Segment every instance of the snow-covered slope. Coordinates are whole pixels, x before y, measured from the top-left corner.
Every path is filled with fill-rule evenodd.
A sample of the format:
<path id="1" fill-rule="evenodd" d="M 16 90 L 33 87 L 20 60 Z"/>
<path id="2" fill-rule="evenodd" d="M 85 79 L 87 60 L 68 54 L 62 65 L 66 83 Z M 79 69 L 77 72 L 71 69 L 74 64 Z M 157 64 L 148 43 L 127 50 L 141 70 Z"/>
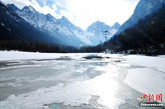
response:
<path id="1" fill-rule="evenodd" d="M 49 34 L 59 40 L 62 45 L 66 45 L 78 47 L 89 45 L 94 46 L 104 42 L 110 38 L 117 32 L 120 27 L 120 24 L 116 23 L 111 27 L 102 22 L 99 21 L 95 22 L 89 26 L 87 30 L 83 30 L 80 28 L 71 23 L 67 18 L 63 16 L 61 19 L 57 19 L 53 17 L 53 16 L 49 14 L 45 15 L 36 11 L 33 7 L 29 6 L 26 6 L 22 9 L 17 8 L 14 4 L 8 4 L 8 7 L 12 8 L 17 14 L 33 26 L 43 32 L 45 32 Z M 104 31 L 107 31 L 108 34 L 106 38 L 105 35 Z"/>
<path id="2" fill-rule="evenodd" d="M 29 6 L 25 6 L 23 9 L 19 9 L 13 4 L 9 4 L 8 6 L 14 10 L 15 10 L 17 14 L 23 18 L 25 20 L 36 28 L 44 32 L 46 32 L 55 37 L 59 40 L 61 44 L 66 45 L 78 47 L 83 46 L 87 44 L 85 41 L 80 38 L 79 37 L 79 36 L 75 34 L 75 32 L 76 30 L 79 34 L 84 31 L 82 30 L 78 27 L 77 27 L 70 22 L 67 18 L 63 17 L 61 19 L 57 19 L 53 17 L 53 16 L 49 14 L 45 15 L 36 11 L 33 7 Z"/>
<path id="3" fill-rule="evenodd" d="M 22 41 L 24 40 L 32 42 L 34 41 L 47 43 L 52 44 L 58 45 L 58 40 L 55 38 L 51 38 L 53 37 L 48 34 L 40 31 L 31 25 L 19 16 L 18 15 L 16 12 L 9 8 L 3 3 L 0 0 L 0 39 L 1 43 L 0 43 L 3 47 L 2 41 L 9 40 L 13 40 Z M 16 6 L 14 9 L 17 10 Z"/>
<path id="4" fill-rule="evenodd" d="M 125 30 L 125 29 L 129 28 L 135 24 L 141 19 L 146 18 L 144 17 L 156 11 L 161 8 L 163 3 L 165 3 L 165 0 L 140 0 L 140 1 L 136 7 L 136 8 L 133 15 L 123 24 L 117 33 L 118 34 Z"/>
<path id="5" fill-rule="evenodd" d="M 90 36 L 90 39 L 93 45 L 99 45 L 97 44 L 102 43 L 106 41 L 112 37 L 119 29 L 120 28 L 120 24 L 119 23 L 115 23 L 111 28 L 110 26 L 105 24 L 105 23 L 98 21 L 96 22 L 95 22 L 88 27 L 87 29 L 88 35 L 89 33 L 93 36 Z"/>

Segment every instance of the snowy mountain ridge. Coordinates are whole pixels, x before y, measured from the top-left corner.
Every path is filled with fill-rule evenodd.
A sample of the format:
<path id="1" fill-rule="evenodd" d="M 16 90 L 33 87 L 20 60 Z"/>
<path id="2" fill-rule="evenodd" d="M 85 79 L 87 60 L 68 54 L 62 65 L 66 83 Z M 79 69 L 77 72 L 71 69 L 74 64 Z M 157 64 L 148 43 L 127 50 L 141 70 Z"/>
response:
<path id="1" fill-rule="evenodd" d="M 9 7 L 15 11 L 18 15 L 33 26 L 41 31 L 45 32 L 55 37 L 59 40 L 60 40 L 63 45 L 73 46 L 78 47 L 89 45 L 95 46 L 96 45 L 100 44 L 100 42 L 102 42 L 106 41 L 102 32 L 105 30 L 109 31 L 111 33 L 109 36 L 109 38 L 113 36 L 118 30 L 120 26 L 121 25 L 118 25 L 114 28 L 107 25 L 102 22 L 101 21 L 99 26 L 99 22 L 95 23 L 97 22 L 93 23 L 93 24 L 87 28 L 90 28 L 95 31 L 83 30 L 80 28 L 71 23 L 67 18 L 63 16 L 61 19 L 57 19 L 53 17 L 53 16 L 49 14 L 45 15 L 36 11 L 32 6 L 25 6 L 25 7 L 21 9 L 17 8 L 14 4 L 8 4 L 8 8 Z M 116 24 L 118 24 L 117 22 Z M 96 28 L 95 26 L 96 24 Z M 99 32 L 96 32 L 97 31 Z"/>
<path id="2" fill-rule="evenodd" d="M 116 23 L 111 27 L 110 26 L 105 24 L 106 23 L 99 21 L 97 21 L 92 24 L 87 28 L 87 32 L 92 33 L 93 33 L 93 39 L 92 37 L 93 44 L 98 45 L 96 44 L 102 43 L 108 40 L 113 36 L 114 36 L 117 31 L 119 30 L 120 26 L 120 24 Z"/>
<path id="3" fill-rule="evenodd" d="M 8 6 L 14 10 L 15 10 L 16 13 L 25 20 L 33 26 L 41 31 L 46 32 L 51 35 L 55 37 L 60 40 L 63 45 L 72 46 L 78 47 L 86 45 L 86 43 L 80 40 L 73 32 L 73 30 L 80 30 L 79 28 L 71 24 L 71 22 L 65 18 L 63 17 L 60 19 L 56 19 L 51 15 L 49 14 L 45 15 L 36 11 L 32 6 L 26 6 L 22 9 L 17 9 L 17 7 L 13 4 L 9 4 Z"/>

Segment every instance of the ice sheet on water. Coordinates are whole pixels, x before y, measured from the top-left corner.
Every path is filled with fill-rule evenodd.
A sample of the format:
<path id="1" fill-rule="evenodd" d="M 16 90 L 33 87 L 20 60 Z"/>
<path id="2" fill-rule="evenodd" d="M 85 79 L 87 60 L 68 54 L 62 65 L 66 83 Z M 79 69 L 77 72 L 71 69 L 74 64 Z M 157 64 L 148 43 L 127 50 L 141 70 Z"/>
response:
<path id="1" fill-rule="evenodd" d="M 149 94 L 156 94 L 165 93 L 165 84 L 164 86 L 165 80 L 165 74 L 161 72 L 157 71 L 153 69 L 147 68 L 136 68 L 138 69 L 133 69 L 129 70 L 129 72 L 125 80 L 124 80 L 128 85 L 142 93 Z"/>
<path id="2" fill-rule="evenodd" d="M 137 66 L 136 68 L 132 67 L 131 69 L 128 69 L 128 74 L 124 81 L 126 83 L 131 87 L 142 93 L 149 94 L 156 94 L 165 93 L 165 84 L 164 86 L 165 80 L 165 56 L 159 56 L 153 57 L 149 56 L 135 55 L 129 55 L 124 57 L 131 66 Z"/>
<path id="3" fill-rule="evenodd" d="M 129 64 L 138 66 L 142 66 L 152 68 L 154 68 L 160 71 L 165 72 L 165 57 L 164 56 L 160 56 L 159 58 L 159 56 L 155 57 L 148 56 L 134 55 L 131 55 L 123 57 L 126 59 Z"/>
<path id="4" fill-rule="evenodd" d="M 57 103 L 64 102 L 66 104 L 64 105 L 69 105 L 69 104 L 77 106 L 78 105 L 83 102 L 83 103 L 87 103 L 88 99 L 90 99 L 90 94 L 88 93 L 86 93 L 88 89 L 79 83 L 75 83 L 65 86 L 64 84 L 60 84 L 57 86 L 45 89 L 40 89 L 36 91 L 25 94 L 24 94 L 17 96 L 13 95 L 11 96 L 5 101 L 0 102 L 0 108 L 7 109 L 39 109 L 43 108 L 43 105 L 46 104 Z"/>
<path id="5" fill-rule="evenodd" d="M 0 108 L 7 109 L 39 109 L 43 108 L 45 104 L 62 103 L 65 105 L 78 106 L 82 104 L 88 104 L 88 102 L 94 94 L 99 96 L 98 102 L 102 105 L 108 106 L 112 109 L 117 109 L 120 104 L 124 103 L 124 101 L 120 99 L 115 97 L 118 91 L 118 85 L 117 81 L 113 79 L 116 75 L 117 69 L 114 65 L 109 65 L 104 68 L 104 69 L 106 73 L 104 73 L 101 75 L 95 78 L 86 80 L 86 79 L 82 80 L 74 81 L 70 83 L 61 83 L 55 86 L 49 88 L 45 88 L 39 89 L 35 91 L 19 95 L 12 95 L 4 101 L 0 101 Z M 104 70 L 100 67 L 96 68 L 99 70 Z M 111 70 L 111 72 L 108 71 L 109 67 Z"/>

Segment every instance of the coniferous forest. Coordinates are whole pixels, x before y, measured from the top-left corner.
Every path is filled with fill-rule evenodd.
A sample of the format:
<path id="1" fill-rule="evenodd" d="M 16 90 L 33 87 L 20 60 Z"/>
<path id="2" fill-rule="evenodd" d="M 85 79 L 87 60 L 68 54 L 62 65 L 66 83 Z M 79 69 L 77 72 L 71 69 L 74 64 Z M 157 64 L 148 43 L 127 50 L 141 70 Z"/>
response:
<path id="1" fill-rule="evenodd" d="M 49 45 L 46 43 L 37 42 L 36 40 L 36 42 L 28 41 L 12 40 L 1 40 L 0 43 L 0 50 L 15 50 L 24 51 L 35 52 L 39 51 L 40 52 L 57 53 L 65 53 L 66 51 L 61 49 L 57 46 Z"/>

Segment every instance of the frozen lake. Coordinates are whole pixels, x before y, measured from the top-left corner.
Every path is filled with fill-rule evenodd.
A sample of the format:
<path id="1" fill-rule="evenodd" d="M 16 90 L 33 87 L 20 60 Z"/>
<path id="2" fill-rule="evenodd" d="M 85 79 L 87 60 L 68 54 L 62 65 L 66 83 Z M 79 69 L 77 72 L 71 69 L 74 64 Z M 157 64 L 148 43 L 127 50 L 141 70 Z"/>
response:
<path id="1" fill-rule="evenodd" d="M 144 94 L 161 94 L 159 93 L 165 94 L 165 56 L 160 56 L 154 57 L 134 55 L 104 54 L 105 53 L 95 54 L 57 54 L 35 53 L 16 52 L 14 51 L 10 52 L 2 51 L 0 53 L 0 109 L 146 109 L 139 107 L 140 97 Z M 163 103 L 165 100 L 163 98 Z"/>

